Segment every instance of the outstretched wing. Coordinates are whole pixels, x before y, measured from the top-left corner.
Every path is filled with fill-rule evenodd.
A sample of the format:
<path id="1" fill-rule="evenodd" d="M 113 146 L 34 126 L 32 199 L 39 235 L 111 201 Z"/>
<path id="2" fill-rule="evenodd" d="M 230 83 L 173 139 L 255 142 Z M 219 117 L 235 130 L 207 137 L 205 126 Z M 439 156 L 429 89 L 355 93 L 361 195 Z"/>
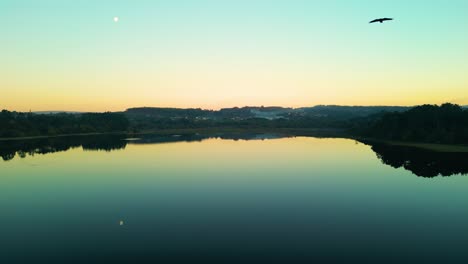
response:
<path id="1" fill-rule="evenodd" d="M 380 19 L 376 19 L 369 22 L 370 23 L 374 23 L 378 22 L 383 23 L 385 21 L 389 21 L 394 19 L 392 18 L 378 18 Z"/>

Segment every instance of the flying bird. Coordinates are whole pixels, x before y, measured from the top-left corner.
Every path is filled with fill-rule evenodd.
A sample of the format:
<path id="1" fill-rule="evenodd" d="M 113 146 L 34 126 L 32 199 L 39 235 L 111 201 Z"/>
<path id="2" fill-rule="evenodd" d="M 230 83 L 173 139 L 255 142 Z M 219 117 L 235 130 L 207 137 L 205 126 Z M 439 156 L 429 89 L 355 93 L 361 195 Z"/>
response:
<path id="1" fill-rule="evenodd" d="M 385 21 L 390 21 L 394 19 L 392 18 L 378 18 L 380 19 L 376 19 L 369 22 L 370 23 L 374 23 L 378 22 L 383 23 Z"/>

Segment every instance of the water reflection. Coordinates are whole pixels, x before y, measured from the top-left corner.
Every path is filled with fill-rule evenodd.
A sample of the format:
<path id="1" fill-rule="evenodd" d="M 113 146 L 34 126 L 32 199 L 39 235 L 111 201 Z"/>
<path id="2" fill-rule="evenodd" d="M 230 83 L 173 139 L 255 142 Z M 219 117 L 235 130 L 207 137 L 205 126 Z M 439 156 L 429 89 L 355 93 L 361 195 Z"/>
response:
<path id="1" fill-rule="evenodd" d="M 75 148 L 80 147 L 84 150 L 97 151 L 110 151 L 122 149 L 126 147 L 127 143 L 122 135 L 107 135 L 105 136 L 92 136 L 70 137 L 64 137 L 46 138 L 27 140 L 0 141 L 0 155 L 4 161 L 12 160 L 17 154 L 20 158 L 24 158 L 27 156 L 33 156 L 37 154 L 46 154 L 65 151 Z"/>
<path id="2" fill-rule="evenodd" d="M 45 154 L 64 151 L 74 148 L 81 147 L 86 151 L 107 151 L 122 150 L 129 144 L 158 144 L 176 142 L 199 142 L 206 139 L 215 138 L 234 140 L 260 140 L 281 138 L 282 136 L 272 134 L 242 133 L 234 133 L 232 134 L 220 134 L 202 135 L 198 134 L 182 135 L 143 135 L 136 138 L 129 138 L 125 135 L 112 135 L 69 137 L 48 138 L 29 140 L 0 141 L 0 156 L 5 161 L 9 161 L 17 157 L 24 158 L 28 156 L 33 156 L 37 154 Z M 369 142 L 361 142 L 370 146 L 382 163 L 397 168 L 403 168 L 418 176 L 430 178 L 440 176 L 464 175 L 468 174 L 468 153 L 454 153 L 436 152 L 412 147 L 394 146 L 381 143 Z"/>
<path id="3" fill-rule="evenodd" d="M 280 138 L 280 136 L 265 134 L 230 134 L 208 135 L 191 134 L 189 135 L 143 135 L 137 138 L 129 138 L 125 135 L 110 135 L 88 136 L 64 137 L 47 138 L 24 140 L 0 141 L 0 155 L 5 162 L 13 159 L 17 156 L 21 158 L 38 154 L 46 154 L 66 151 L 75 148 L 81 147 L 86 151 L 111 151 L 124 149 L 129 144 L 152 144 L 178 142 L 199 142 L 206 139 L 212 138 L 216 138 L 236 140 L 260 140 L 276 138 Z"/>
<path id="4" fill-rule="evenodd" d="M 132 139 L 131 142 L 133 144 L 153 144 L 160 143 L 183 142 L 200 142 L 207 139 L 217 138 L 221 139 L 230 140 L 261 140 L 282 138 L 286 136 L 282 136 L 273 134 L 243 133 L 236 133 L 228 134 L 224 133 L 222 134 L 217 134 L 203 135 L 199 134 L 181 135 L 170 135 L 166 136 L 156 135 L 144 135 L 141 137 L 136 139 Z"/>
<path id="5" fill-rule="evenodd" d="M 413 147 L 396 146 L 379 143 L 364 143 L 370 145 L 372 149 L 377 155 L 377 156 L 384 164 L 389 165 L 395 168 L 403 168 L 418 176 L 422 177 L 431 178 L 439 176 L 443 176 L 464 175 L 468 174 L 468 153 L 442 152 L 431 151 Z"/>

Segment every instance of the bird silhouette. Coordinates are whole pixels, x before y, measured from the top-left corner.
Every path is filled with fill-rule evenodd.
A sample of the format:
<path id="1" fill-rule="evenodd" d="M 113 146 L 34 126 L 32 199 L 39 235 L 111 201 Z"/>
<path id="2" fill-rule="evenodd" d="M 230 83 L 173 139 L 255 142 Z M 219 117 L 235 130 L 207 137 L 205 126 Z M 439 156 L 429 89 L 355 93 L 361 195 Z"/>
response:
<path id="1" fill-rule="evenodd" d="M 374 23 L 378 22 L 382 23 L 386 21 L 390 21 L 394 19 L 392 18 L 378 18 L 380 19 L 376 19 L 369 22 L 370 23 Z"/>

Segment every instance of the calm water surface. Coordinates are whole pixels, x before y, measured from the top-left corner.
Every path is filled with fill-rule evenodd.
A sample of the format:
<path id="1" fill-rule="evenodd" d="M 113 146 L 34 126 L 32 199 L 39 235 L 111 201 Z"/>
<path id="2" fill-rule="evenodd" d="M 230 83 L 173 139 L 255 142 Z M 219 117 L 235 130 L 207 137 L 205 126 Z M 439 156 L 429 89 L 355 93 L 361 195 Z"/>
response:
<path id="1" fill-rule="evenodd" d="M 3 149 L 4 161 L 0 159 L 0 263 L 100 262 L 122 262 L 136 263 L 159 260 L 165 263 L 174 261 L 199 262 L 277 262 L 287 263 L 316 261 L 320 263 L 340 262 L 345 263 L 414 263 L 418 262 L 465 263 L 468 257 L 468 177 L 461 176 L 425 178 L 411 170 L 411 161 L 403 161 L 403 166 L 384 165 L 370 146 L 345 139 L 283 138 L 262 140 L 239 140 L 209 139 L 201 141 L 147 144 L 143 141 L 122 141 L 116 146 L 107 148 L 83 143 L 73 146 L 38 149 L 33 146 L 14 154 Z M 51 153 L 30 156 L 27 152 Z M 427 168 L 435 166 L 427 162 Z"/>

